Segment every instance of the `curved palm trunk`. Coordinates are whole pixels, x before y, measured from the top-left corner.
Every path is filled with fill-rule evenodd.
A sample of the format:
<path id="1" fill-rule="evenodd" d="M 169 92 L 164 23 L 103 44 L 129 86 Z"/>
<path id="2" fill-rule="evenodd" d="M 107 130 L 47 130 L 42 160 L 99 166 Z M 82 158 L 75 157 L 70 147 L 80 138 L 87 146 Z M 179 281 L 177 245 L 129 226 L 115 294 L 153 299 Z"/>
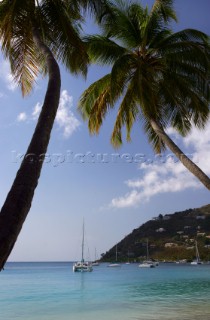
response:
<path id="1" fill-rule="evenodd" d="M 150 123 L 153 129 L 166 145 L 177 157 L 188 170 L 201 181 L 202 184 L 209 190 L 210 190 L 210 178 L 192 161 L 185 155 L 182 151 L 170 138 L 165 132 L 154 119 L 150 119 Z"/>
<path id="2" fill-rule="evenodd" d="M 15 179 L 2 208 L 0 214 L 0 270 L 2 270 L 11 252 L 19 234 L 23 224 L 30 209 L 35 189 L 37 185 L 44 159 L 44 155 L 46 152 L 50 138 L 50 134 L 52 129 L 59 103 L 61 82 L 60 77 L 60 72 L 59 67 L 50 50 L 40 39 L 38 31 L 34 28 L 33 32 L 34 40 L 39 48 L 45 56 L 48 69 L 49 78 L 48 85 L 41 113 L 31 141 L 25 156 L 18 171 Z"/>

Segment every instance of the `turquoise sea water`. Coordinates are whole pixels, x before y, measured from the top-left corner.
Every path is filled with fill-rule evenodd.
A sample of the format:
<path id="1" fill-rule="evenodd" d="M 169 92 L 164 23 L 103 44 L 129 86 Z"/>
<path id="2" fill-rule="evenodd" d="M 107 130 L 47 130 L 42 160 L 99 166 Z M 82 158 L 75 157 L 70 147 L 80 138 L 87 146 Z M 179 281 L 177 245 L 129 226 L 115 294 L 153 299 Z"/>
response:
<path id="1" fill-rule="evenodd" d="M 210 320 L 210 265 L 193 266 L 189 265 L 161 264 L 154 269 L 146 268 L 139 268 L 137 264 L 123 265 L 119 268 L 107 268 L 106 263 L 96 267 L 92 273 L 72 273 L 72 263 L 8 263 L 4 271 L 0 273 L 0 319 L 5 320 L 86 320 L 94 319 L 125 320 L 194 320 L 199 319 Z"/>

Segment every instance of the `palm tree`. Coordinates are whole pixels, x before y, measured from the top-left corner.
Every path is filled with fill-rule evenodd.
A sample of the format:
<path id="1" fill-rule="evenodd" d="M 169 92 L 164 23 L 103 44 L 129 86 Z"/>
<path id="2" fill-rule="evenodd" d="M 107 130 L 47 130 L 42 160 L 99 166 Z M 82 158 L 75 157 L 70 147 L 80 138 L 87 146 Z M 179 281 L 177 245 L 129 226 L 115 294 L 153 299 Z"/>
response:
<path id="1" fill-rule="evenodd" d="M 12 186 L 4 203 L 0 213 L 0 270 L 2 270 L 7 259 L 16 241 L 23 224 L 30 209 L 35 189 L 37 185 L 43 163 L 43 155 L 46 153 L 54 121 L 59 103 L 61 82 L 58 62 L 63 63 L 70 72 L 86 75 L 88 62 L 88 56 L 84 45 L 80 37 L 80 23 L 83 19 L 81 12 L 87 9 L 93 14 L 100 15 L 105 6 L 105 0 L 34 0 L 5 0 L 0 3 L 0 37 L 2 46 L 2 50 L 5 56 L 10 62 L 11 70 L 15 80 L 21 88 L 23 96 L 29 93 L 33 86 L 35 80 L 39 73 L 48 75 L 48 85 L 41 113 L 31 141 L 25 155 Z"/>
<path id="2" fill-rule="evenodd" d="M 188 158 L 166 133 L 167 127 L 172 126 L 184 137 L 195 124 L 199 128 L 203 128 L 209 116 L 209 91 L 210 49 L 207 35 L 197 30 L 187 29 L 174 33 L 169 25 L 171 21 L 176 19 L 172 0 L 156 0 L 150 10 L 136 3 L 119 0 L 113 4 L 111 13 L 102 19 L 102 35 L 97 35 L 86 37 L 86 41 L 90 58 L 97 63 L 111 65 L 111 72 L 92 84 L 81 96 L 78 108 L 84 119 L 88 121 L 90 133 L 97 134 L 108 112 L 118 103 L 119 107 L 111 139 L 113 146 L 118 148 L 122 143 L 122 129 L 126 127 L 127 141 L 131 141 L 130 132 L 135 121 L 141 122 L 149 141 L 152 145 L 155 152 L 159 153 L 169 148 L 190 172 L 195 175 L 210 191 L 210 179 L 199 167 Z"/>

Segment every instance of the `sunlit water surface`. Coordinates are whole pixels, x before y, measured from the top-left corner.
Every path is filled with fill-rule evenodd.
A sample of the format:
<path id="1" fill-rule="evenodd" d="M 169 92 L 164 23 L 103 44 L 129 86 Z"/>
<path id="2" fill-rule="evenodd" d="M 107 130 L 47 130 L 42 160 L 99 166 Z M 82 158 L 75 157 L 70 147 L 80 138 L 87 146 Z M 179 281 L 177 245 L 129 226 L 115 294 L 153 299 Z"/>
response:
<path id="1" fill-rule="evenodd" d="M 210 265 L 194 266 L 190 265 L 162 264 L 155 268 L 139 268 L 137 264 L 126 265 L 116 268 L 108 268 L 106 264 L 95 267 L 92 273 L 72 273 L 72 263 L 8 263 L 4 271 L 0 273 L 0 319 L 5 320 L 88 320 L 96 319 L 105 320 L 127 320 L 131 319 L 140 320 L 195 320 L 199 319 L 210 320 Z"/>

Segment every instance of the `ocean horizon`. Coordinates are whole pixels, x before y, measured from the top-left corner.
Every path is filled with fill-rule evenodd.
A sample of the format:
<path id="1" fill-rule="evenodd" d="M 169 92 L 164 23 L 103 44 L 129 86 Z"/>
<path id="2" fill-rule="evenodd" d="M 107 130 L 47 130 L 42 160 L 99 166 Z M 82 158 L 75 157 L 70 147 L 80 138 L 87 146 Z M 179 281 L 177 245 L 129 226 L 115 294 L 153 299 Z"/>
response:
<path id="1" fill-rule="evenodd" d="M 88 320 L 96 317 L 101 320 L 126 320 L 130 319 L 141 320 L 195 320 L 199 318 L 206 320 L 210 320 L 210 264 L 206 264 L 195 266 L 189 264 L 161 263 L 157 268 L 139 268 L 137 263 L 123 264 L 118 268 L 107 268 L 107 263 L 102 263 L 94 268 L 93 272 L 87 273 L 74 273 L 72 269 L 73 262 L 35 262 L 7 262 L 5 270 L 0 273 L 0 309 L 1 319 L 10 320 Z"/>

